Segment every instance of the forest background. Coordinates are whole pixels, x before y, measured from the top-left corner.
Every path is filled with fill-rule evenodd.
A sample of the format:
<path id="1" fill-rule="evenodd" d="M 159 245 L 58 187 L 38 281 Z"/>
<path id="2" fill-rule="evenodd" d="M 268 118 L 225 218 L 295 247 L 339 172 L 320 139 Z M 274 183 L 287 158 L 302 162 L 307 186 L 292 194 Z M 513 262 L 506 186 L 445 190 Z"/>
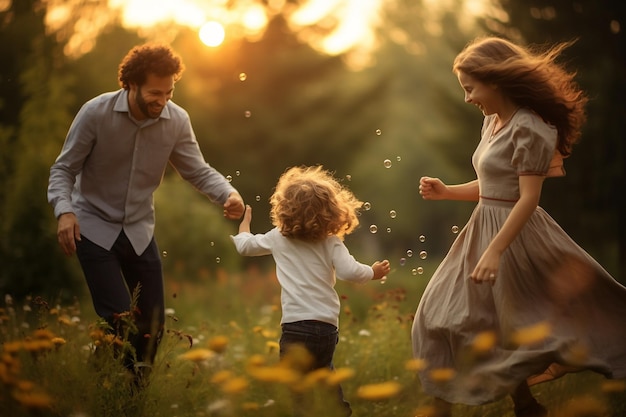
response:
<path id="1" fill-rule="evenodd" d="M 56 240 L 56 220 L 45 198 L 49 169 L 59 152 L 72 118 L 85 101 L 103 92 L 117 89 L 117 64 L 132 46 L 151 40 L 169 42 L 181 55 L 187 67 L 173 100 L 187 109 L 206 160 L 231 180 L 254 210 L 253 232 L 263 232 L 270 228 L 268 199 L 279 175 L 290 165 L 323 164 L 372 207 L 361 214 L 361 228 L 346 239 L 353 254 L 365 263 L 388 257 L 394 265 L 394 274 L 409 274 L 423 264 L 426 281 L 454 239 L 453 226 L 463 227 L 474 204 L 421 201 L 417 187 L 420 175 L 436 176 L 451 184 L 475 179 L 470 159 L 479 138 L 482 116 L 476 108 L 466 105 L 451 66 L 454 57 L 473 37 L 493 33 L 524 43 L 541 45 L 578 39 L 562 58 L 591 98 L 583 137 L 566 163 L 567 176 L 546 181 L 541 204 L 571 236 L 621 282 L 626 282 L 626 203 L 621 193 L 624 189 L 626 97 L 625 26 L 626 3 L 607 0 L 485 0 L 477 13 L 468 1 L 395 0 L 382 2 L 374 26 L 374 44 L 358 43 L 342 52 L 330 53 L 319 47 L 342 22 L 334 13 L 349 2 L 340 1 L 316 20 L 295 26 L 291 20 L 307 1 L 269 1 L 213 2 L 225 11 L 250 5 L 264 11 L 268 23 L 251 35 L 232 23 L 223 44 L 210 49 L 199 40 L 197 28 L 166 19 L 147 27 L 124 25 L 120 10 L 104 0 L 0 0 L 0 293 L 20 297 L 38 295 L 68 299 L 84 295 L 85 289 L 76 258 L 63 257 Z M 244 259 L 236 254 L 228 236 L 237 231 L 237 223 L 223 220 L 220 208 L 210 204 L 169 169 L 156 196 L 157 234 L 167 279 L 198 281 L 213 279 L 225 271 L 272 268 L 271 259 Z M 50 19 L 63 5 L 64 18 Z"/>

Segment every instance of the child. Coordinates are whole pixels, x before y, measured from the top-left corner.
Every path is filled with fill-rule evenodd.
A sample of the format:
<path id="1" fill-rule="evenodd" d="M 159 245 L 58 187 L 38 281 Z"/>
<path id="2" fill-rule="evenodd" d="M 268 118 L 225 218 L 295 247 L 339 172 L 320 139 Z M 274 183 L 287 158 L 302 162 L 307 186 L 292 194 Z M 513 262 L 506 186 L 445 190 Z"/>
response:
<path id="1" fill-rule="evenodd" d="M 355 260 L 342 241 L 343 237 L 353 231 L 359 224 L 357 213 L 362 204 L 351 192 L 340 185 L 331 174 L 320 166 L 290 168 L 282 175 L 270 200 L 273 229 L 264 234 L 250 234 L 250 225 L 252 216 L 251 207 L 247 206 L 237 235 L 232 237 L 238 252 L 245 256 L 272 255 L 276 263 L 277 278 L 281 286 L 282 317 L 281 322 L 280 355 L 281 359 L 290 347 L 296 344 L 304 345 L 311 354 L 313 359 L 310 370 L 326 367 L 333 369 L 332 359 L 338 339 L 338 320 L 340 309 L 339 297 L 334 289 L 336 278 L 361 283 L 382 278 L 391 271 L 388 260 L 375 262 L 371 267 Z M 344 400 L 340 385 L 338 391 L 340 405 L 344 407 L 348 416 L 352 413 L 349 403 Z"/>

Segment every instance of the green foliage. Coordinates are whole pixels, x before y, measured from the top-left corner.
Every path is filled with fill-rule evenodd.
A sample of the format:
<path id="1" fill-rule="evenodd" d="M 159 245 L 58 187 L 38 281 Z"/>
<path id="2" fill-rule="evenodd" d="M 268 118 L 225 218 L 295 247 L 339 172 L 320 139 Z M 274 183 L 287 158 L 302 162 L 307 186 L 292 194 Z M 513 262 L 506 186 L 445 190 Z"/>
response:
<path id="1" fill-rule="evenodd" d="M 319 373 L 300 375 L 285 362 L 278 362 L 277 341 L 280 333 L 278 299 L 266 294 L 279 292 L 274 275 L 250 273 L 229 274 L 225 280 L 199 284 L 171 281 L 167 291 L 176 291 L 179 297 L 168 299 L 168 320 L 164 337 L 151 371 L 148 384 L 139 390 L 116 353 L 123 340 L 107 337 L 91 312 L 81 310 L 81 303 L 56 304 L 37 297 L 18 303 L 6 298 L 0 310 L 0 415 L 16 417 L 37 416 L 43 417 L 70 416 L 134 417 L 153 416 L 173 417 L 232 416 L 276 417 L 292 415 L 293 390 L 298 387 L 313 400 L 305 416 L 337 416 L 329 402 L 332 375 Z M 340 335 L 334 362 L 346 397 L 351 403 L 355 415 L 375 415 L 385 417 L 412 417 L 425 411 L 429 403 L 409 362 L 411 358 L 410 330 L 416 298 L 420 297 L 425 278 L 401 277 L 391 274 L 387 284 L 370 283 L 339 288 L 343 307 Z M 534 393 L 557 417 L 617 417 L 625 413 L 624 381 L 608 381 L 595 374 L 584 372 L 533 388 Z M 474 417 L 482 416 L 513 417 L 512 404 L 508 398 L 483 406 L 453 406 L 453 416 Z M 400 389 L 390 391 L 379 399 L 370 399 L 362 395 L 362 387 L 388 383 Z"/>

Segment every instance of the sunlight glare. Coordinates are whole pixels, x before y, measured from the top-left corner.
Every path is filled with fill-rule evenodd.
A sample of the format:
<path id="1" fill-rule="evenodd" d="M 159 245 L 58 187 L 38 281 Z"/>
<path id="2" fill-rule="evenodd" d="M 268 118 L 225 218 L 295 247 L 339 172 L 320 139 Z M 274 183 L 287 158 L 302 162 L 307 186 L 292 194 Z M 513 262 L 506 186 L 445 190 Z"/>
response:
<path id="1" fill-rule="evenodd" d="M 224 41 L 225 37 L 225 32 L 224 27 L 219 23 L 214 21 L 210 21 L 201 26 L 199 33 L 199 36 L 202 42 L 206 45 L 212 47 L 216 47 L 220 45 Z"/>

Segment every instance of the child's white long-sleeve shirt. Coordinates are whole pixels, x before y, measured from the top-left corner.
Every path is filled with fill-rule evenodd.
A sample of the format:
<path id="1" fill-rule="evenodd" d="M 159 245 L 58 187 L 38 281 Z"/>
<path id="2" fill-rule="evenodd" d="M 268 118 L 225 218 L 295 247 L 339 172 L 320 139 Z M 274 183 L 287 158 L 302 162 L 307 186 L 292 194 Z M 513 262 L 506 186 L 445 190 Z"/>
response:
<path id="1" fill-rule="evenodd" d="M 319 242 L 312 243 L 283 236 L 276 227 L 264 234 L 255 234 L 243 232 L 231 237 L 239 254 L 246 256 L 272 255 L 275 261 L 277 277 L 281 287 L 282 323 L 287 323 L 304 320 L 317 320 L 337 325 L 340 311 L 340 300 L 334 288 L 337 279 L 359 283 L 363 283 L 372 279 L 374 275 L 372 267 L 356 261 L 342 241 L 337 236 L 331 236 Z"/>

